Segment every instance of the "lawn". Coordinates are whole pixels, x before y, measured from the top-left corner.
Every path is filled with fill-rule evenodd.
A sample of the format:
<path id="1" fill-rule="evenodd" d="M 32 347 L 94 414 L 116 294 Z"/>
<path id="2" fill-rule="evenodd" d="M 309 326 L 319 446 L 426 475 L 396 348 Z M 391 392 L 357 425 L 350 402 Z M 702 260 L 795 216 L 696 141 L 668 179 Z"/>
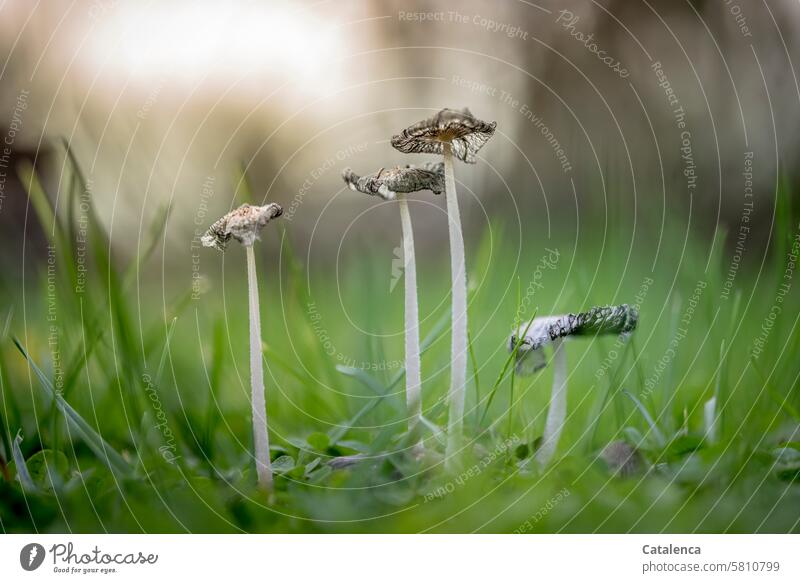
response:
<path id="1" fill-rule="evenodd" d="M 197 250 L 202 268 L 197 278 L 173 277 L 164 265 L 174 239 L 163 235 L 172 217 L 163 211 L 144 233 L 136 253 L 123 253 L 83 198 L 87 186 L 73 157 L 56 219 L 53 215 L 54 192 L 44 193 L 31 169 L 20 169 L 24 183 L 30 184 L 31 222 L 38 218 L 51 246 L 32 256 L 36 274 L 22 281 L 0 280 L 0 457 L 0 528 L 14 532 L 797 532 L 800 519 L 799 283 L 794 280 L 800 228 L 786 189 L 780 190 L 768 251 L 737 260 L 737 232 L 704 237 L 687 218 L 656 213 L 632 221 L 612 212 L 581 225 L 580 230 L 547 236 L 512 222 L 485 224 L 479 236 L 467 229 L 470 348 L 464 444 L 456 469 L 444 470 L 449 374 L 449 275 L 446 255 L 419 248 L 424 420 L 421 432 L 408 433 L 404 401 L 402 284 L 391 288 L 398 276 L 390 243 L 344 248 L 335 265 L 311 261 L 298 251 L 291 224 L 275 222 L 258 248 L 264 365 L 275 490 L 271 497 L 256 487 L 249 402 L 247 292 L 243 251 Z M 568 419 L 553 461 L 543 468 L 535 460 L 548 406 L 552 367 L 524 376 L 509 362 L 509 338 L 515 324 L 540 315 L 576 312 L 604 304 L 638 306 L 639 326 L 629 338 L 580 337 L 568 341 Z M 614 440 L 635 447 L 635 465 L 622 476 L 600 453 Z"/>

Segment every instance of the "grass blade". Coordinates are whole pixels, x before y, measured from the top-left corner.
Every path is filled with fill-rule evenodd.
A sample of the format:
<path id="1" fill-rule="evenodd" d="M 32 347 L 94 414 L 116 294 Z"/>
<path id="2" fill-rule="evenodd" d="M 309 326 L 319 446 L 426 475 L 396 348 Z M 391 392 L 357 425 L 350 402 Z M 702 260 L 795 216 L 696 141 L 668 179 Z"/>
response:
<path id="1" fill-rule="evenodd" d="M 468 344 L 469 356 L 472 367 L 472 380 L 475 390 L 475 421 L 477 427 L 478 415 L 479 415 L 478 408 L 480 401 L 480 394 L 481 394 L 479 382 L 479 376 L 478 365 L 474 350 L 472 336 L 470 331 L 468 331 Z"/>
<path id="2" fill-rule="evenodd" d="M 756 359 L 752 354 L 750 357 L 750 362 L 753 369 L 761 381 L 762 385 L 766 390 L 769 395 L 779 407 L 782 410 L 800 424 L 800 412 L 788 401 L 789 395 L 783 397 L 772 387 L 771 383 L 767 380 L 766 376 L 757 363 Z"/>
<path id="3" fill-rule="evenodd" d="M 30 493 L 39 491 L 36 485 L 33 481 L 21 450 L 20 445 L 22 443 L 23 439 L 20 431 L 19 430 L 12 444 L 12 455 L 15 463 L 17 476 L 22 487 L 23 491 Z"/>
<path id="4" fill-rule="evenodd" d="M 33 206 L 42 229 L 46 236 L 50 244 L 56 244 L 59 238 L 59 226 L 52 205 L 41 184 L 35 169 L 29 161 L 23 161 L 19 163 L 17 170 L 19 179 L 25 188 L 29 199 Z"/>
<path id="5" fill-rule="evenodd" d="M 332 445 L 343 438 L 352 427 L 365 415 L 378 406 L 391 391 L 402 379 L 406 369 L 402 366 L 390 380 L 386 388 L 385 392 L 380 393 L 376 398 L 372 399 L 361 408 L 347 423 L 332 429 L 329 433 Z M 428 335 L 422 341 L 420 347 L 420 356 L 422 356 L 441 335 L 445 330 L 450 317 L 450 313 L 445 313 L 435 325 Z"/>
<path id="6" fill-rule="evenodd" d="M 124 272 L 123 279 L 123 287 L 127 288 L 146 262 L 157 248 L 164 235 L 167 226 L 171 208 L 167 205 L 158 210 L 150 226 L 149 241 L 144 251 L 131 261 Z"/>
<path id="7" fill-rule="evenodd" d="M 131 467 L 117 451 L 113 448 L 84 420 L 82 416 L 69 405 L 55 390 L 51 382 L 31 358 L 18 340 L 14 338 L 15 345 L 29 363 L 49 397 L 54 399 L 56 406 L 66 419 L 69 425 L 74 428 L 94 454 L 113 471 L 126 475 L 131 474 Z"/>
<path id="8" fill-rule="evenodd" d="M 626 390 L 622 390 L 622 393 L 629 398 L 640 412 L 648 424 L 652 433 L 656 439 L 659 445 L 663 447 L 665 443 L 665 440 L 663 434 L 660 430 L 650 414 L 638 398 L 636 398 L 633 394 Z"/>
<path id="9" fill-rule="evenodd" d="M 515 359 L 520 346 L 522 345 L 529 329 L 533 322 L 536 316 L 535 312 L 527 325 L 523 334 L 519 336 L 513 349 L 510 353 L 488 396 L 487 403 L 483 413 L 480 419 L 479 426 L 483 424 L 492 402 L 499 387 L 506 375 L 510 365 Z"/>
<path id="10" fill-rule="evenodd" d="M 362 369 L 341 365 L 336 365 L 336 370 L 340 373 L 344 375 L 355 379 L 368 388 L 374 393 L 381 396 L 385 393 L 382 385 Z"/>
<path id="11" fill-rule="evenodd" d="M 174 331 L 177 320 L 174 316 L 168 328 L 164 345 L 157 369 L 155 379 L 155 383 L 157 386 L 160 382 L 163 371 L 169 351 L 171 339 Z"/>
<path id="12" fill-rule="evenodd" d="M 602 416 L 608 405 L 609 400 L 617 398 L 618 386 L 617 380 L 620 371 L 624 365 L 631 348 L 631 343 L 627 342 L 618 360 L 617 364 L 613 369 L 612 373 L 609 377 L 609 382 L 603 394 L 591 416 L 590 430 L 587 432 L 586 447 L 585 452 L 590 452 L 596 442 L 597 434 Z M 624 420 L 624 417 L 619 418 Z"/>

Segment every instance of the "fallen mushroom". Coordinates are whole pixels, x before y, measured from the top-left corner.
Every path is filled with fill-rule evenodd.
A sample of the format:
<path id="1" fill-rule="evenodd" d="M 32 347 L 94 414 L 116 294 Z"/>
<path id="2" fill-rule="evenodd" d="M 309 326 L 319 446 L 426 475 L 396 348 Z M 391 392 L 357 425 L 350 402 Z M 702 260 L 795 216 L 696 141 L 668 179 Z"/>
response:
<path id="1" fill-rule="evenodd" d="M 461 110 L 443 109 L 431 118 L 414 124 L 392 138 L 391 145 L 403 153 L 427 153 L 443 155 L 445 180 L 445 192 L 448 216 L 451 260 L 452 299 L 451 381 L 448 397 L 449 403 L 448 436 L 446 450 L 446 459 L 449 466 L 453 466 L 454 458 L 461 446 L 467 366 L 467 292 L 464 244 L 455 184 L 453 157 L 470 164 L 475 162 L 477 153 L 494 134 L 496 122 L 489 123 L 476 119 L 467 108 Z"/>
<path id="2" fill-rule="evenodd" d="M 405 298 L 405 347 L 406 369 L 406 400 L 409 419 L 409 430 L 413 429 L 422 418 L 421 374 L 418 308 L 415 255 L 411 219 L 405 194 L 422 190 L 429 190 L 439 195 L 444 189 L 443 163 L 396 167 L 389 169 L 382 169 L 376 173 L 363 177 L 358 176 L 348 168 L 343 171 L 343 179 L 350 189 L 389 200 L 397 199 L 400 211 L 403 241 Z"/>
<path id="3" fill-rule="evenodd" d="M 638 320 L 638 311 L 634 308 L 625 304 L 618 306 L 595 307 L 584 313 L 539 317 L 519 328 L 511 337 L 509 345 L 511 351 L 518 345 L 516 356 L 518 372 L 522 374 L 534 372 L 543 368 L 546 364 L 543 348 L 545 344 L 552 343 L 554 370 L 551 394 L 542 442 L 537 452 L 537 461 L 543 466 L 550 462 L 555 452 L 566 417 L 567 399 L 567 363 L 565 349 L 563 343 L 566 338 L 573 336 L 594 336 L 604 334 L 628 335 L 636 328 Z"/>
<path id="4" fill-rule="evenodd" d="M 254 442 L 254 454 L 256 465 L 258 485 L 267 490 L 271 490 L 273 481 L 269 449 L 268 429 L 263 378 L 259 303 L 255 261 L 253 245 L 259 238 L 259 231 L 271 220 L 281 216 L 284 210 L 278 204 L 272 203 L 262 206 L 252 206 L 246 203 L 214 222 L 201 239 L 203 245 L 224 251 L 231 238 L 245 246 L 247 262 L 249 302 L 250 342 L 251 399 Z"/>

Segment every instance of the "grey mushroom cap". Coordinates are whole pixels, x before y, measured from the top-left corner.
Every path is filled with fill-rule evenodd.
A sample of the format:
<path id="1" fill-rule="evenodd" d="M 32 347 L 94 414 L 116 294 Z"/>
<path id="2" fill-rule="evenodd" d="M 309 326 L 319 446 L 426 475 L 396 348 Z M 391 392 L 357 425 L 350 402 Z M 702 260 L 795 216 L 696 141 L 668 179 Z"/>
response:
<path id="1" fill-rule="evenodd" d="M 391 168 L 381 168 L 378 172 L 361 177 L 354 173 L 350 168 L 346 168 L 342 175 L 345 182 L 351 190 L 374 196 L 379 196 L 386 200 L 394 200 L 397 193 L 409 193 L 424 190 L 429 190 L 436 194 L 441 194 L 444 190 L 444 171 L 442 162 L 417 165 L 398 166 Z"/>
<path id="2" fill-rule="evenodd" d="M 245 246 L 252 246 L 259 237 L 260 230 L 271 220 L 281 216 L 283 212 L 282 207 L 276 203 L 269 203 L 262 206 L 244 204 L 225 215 L 211 225 L 201 239 L 203 246 L 218 248 L 216 249 L 224 251 L 228 242 L 233 239 Z"/>
<path id="3" fill-rule="evenodd" d="M 625 304 L 617 306 L 606 306 L 596 307 L 582 313 L 540 317 L 522 325 L 510 336 L 509 343 L 510 352 L 519 343 L 516 356 L 517 370 L 522 373 L 534 372 L 546 366 L 543 346 L 557 339 L 575 336 L 591 336 L 605 334 L 610 334 L 627 336 L 637 327 L 639 315 L 637 308 Z"/>
<path id="4" fill-rule="evenodd" d="M 393 137 L 391 141 L 392 146 L 403 153 L 422 153 L 443 154 L 443 143 L 450 143 L 454 156 L 466 163 L 475 163 L 477 153 L 494 134 L 497 122 L 485 122 L 474 117 L 468 108 L 461 110 L 443 109 L 431 118 L 422 121 L 414 124 Z"/>

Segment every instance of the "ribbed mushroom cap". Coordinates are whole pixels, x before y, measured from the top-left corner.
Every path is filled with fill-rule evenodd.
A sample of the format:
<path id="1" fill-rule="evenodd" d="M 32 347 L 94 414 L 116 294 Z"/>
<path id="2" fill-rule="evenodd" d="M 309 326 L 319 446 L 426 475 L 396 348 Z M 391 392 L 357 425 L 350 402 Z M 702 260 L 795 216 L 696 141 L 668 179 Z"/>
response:
<path id="1" fill-rule="evenodd" d="M 393 137 L 391 141 L 392 146 L 403 153 L 424 153 L 443 154 L 443 143 L 450 143 L 454 156 L 467 163 L 474 163 L 476 154 L 493 135 L 496 127 L 496 122 L 488 123 L 475 118 L 468 109 L 463 110 L 443 109 L 431 118 L 414 124 Z"/>
<path id="2" fill-rule="evenodd" d="M 516 356 L 518 371 L 522 373 L 534 372 L 547 365 L 542 347 L 556 339 L 572 336 L 585 336 L 606 334 L 625 335 L 629 334 L 636 328 L 638 321 L 638 311 L 633 307 L 624 304 L 619 306 L 605 306 L 593 308 L 583 313 L 539 317 L 528 323 L 521 325 L 515 333 L 511 335 L 508 349 L 512 351 L 522 337 Z"/>
<path id="3" fill-rule="evenodd" d="M 415 165 L 397 166 L 389 169 L 383 168 L 377 172 L 362 177 L 354 173 L 350 168 L 346 168 L 342 175 L 345 182 L 351 190 L 357 191 L 374 196 L 379 196 L 387 200 L 393 200 L 398 192 L 405 193 L 428 190 L 440 195 L 444 190 L 444 177 L 443 162 Z"/>
<path id="4" fill-rule="evenodd" d="M 232 238 L 245 246 L 252 246 L 259 237 L 259 232 L 269 221 L 282 215 L 283 211 L 282 207 L 274 202 L 261 206 L 256 206 L 245 204 L 225 215 L 210 226 L 206 233 L 202 236 L 201 241 L 204 246 L 211 247 L 224 251 L 228 241 Z"/>

